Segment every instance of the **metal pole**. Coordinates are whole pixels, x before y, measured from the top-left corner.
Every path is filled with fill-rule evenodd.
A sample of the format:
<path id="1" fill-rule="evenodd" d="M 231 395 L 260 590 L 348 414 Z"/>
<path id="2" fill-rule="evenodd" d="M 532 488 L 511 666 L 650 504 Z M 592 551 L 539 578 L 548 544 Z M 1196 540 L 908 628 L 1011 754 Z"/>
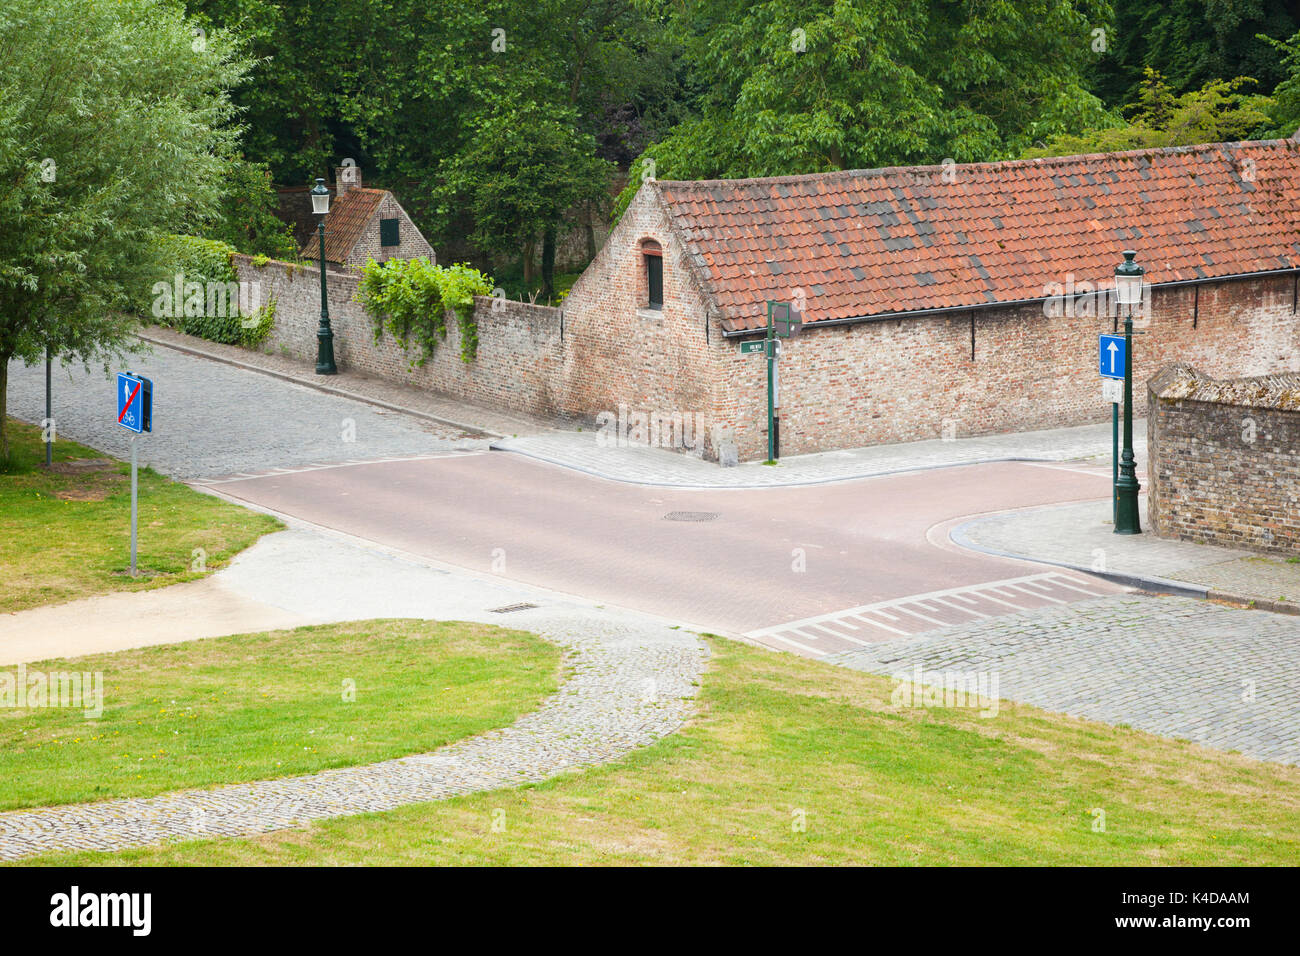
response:
<path id="1" fill-rule="evenodd" d="M 774 382 L 775 368 L 775 345 L 772 305 L 769 301 L 766 344 L 765 346 L 767 361 L 768 462 L 776 461 L 775 434 Z"/>
<path id="2" fill-rule="evenodd" d="M 1112 440 L 1112 525 L 1114 526 L 1117 519 L 1118 509 L 1118 497 L 1116 489 L 1118 484 L 1119 450 L 1119 403 L 1112 403 Z"/>
<path id="3" fill-rule="evenodd" d="M 320 324 L 318 332 L 318 359 L 315 370 L 317 374 L 333 375 L 337 373 L 333 351 L 333 338 L 328 311 L 325 248 L 325 239 L 324 218 L 318 224 L 320 255 L 319 263 L 321 283 L 321 301 Z"/>
<path id="4" fill-rule="evenodd" d="M 52 371 L 50 350 L 47 345 L 45 352 L 45 364 L 46 382 L 45 395 L 46 401 L 45 432 L 47 436 L 46 445 L 46 464 L 48 470 L 52 465 L 52 448 L 54 436 L 53 431 L 52 400 L 52 392 L 51 379 Z"/>
<path id="5" fill-rule="evenodd" d="M 137 574 L 137 438 L 133 436 L 130 440 L 131 450 L 131 507 L 130 530 L 130 575 L 134 578 Z"/>
<path id="6" fill-rule="evenodd" d="M 1131 310 L 1125 322 L 1124 428 L 1123 433 L 1123 445 L 1118 478 L 1116 482 L 1117 508 L 1114 532 L 1118 534 L 1141 534 L 1138 508 L 1138 494 L 1140 487 L 1136 477 L 1134 455 L 1132 445 L 1132 372 L 1134 361 L 1132 340 L 1133 326 Z"/>

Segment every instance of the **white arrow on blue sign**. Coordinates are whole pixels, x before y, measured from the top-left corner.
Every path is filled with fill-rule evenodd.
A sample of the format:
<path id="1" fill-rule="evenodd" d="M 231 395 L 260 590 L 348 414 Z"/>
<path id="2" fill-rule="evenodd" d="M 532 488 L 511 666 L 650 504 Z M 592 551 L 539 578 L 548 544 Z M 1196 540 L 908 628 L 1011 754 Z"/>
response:
<path id="1" fill-rule="evenodd" d="M 144 432 L 144 410 L 143 379 L 128 373 L 117 373 L 117 424 L 139 434 Z"/>
<path id="2" fill-rule="evenodd" d="M 1125 340 L 1123 336 L 1106 334 L 1101 334 L 1099 338 L 1099 369 L 1101 377 L 1123 379 L 1125 374 L 1126 358 Z"/>

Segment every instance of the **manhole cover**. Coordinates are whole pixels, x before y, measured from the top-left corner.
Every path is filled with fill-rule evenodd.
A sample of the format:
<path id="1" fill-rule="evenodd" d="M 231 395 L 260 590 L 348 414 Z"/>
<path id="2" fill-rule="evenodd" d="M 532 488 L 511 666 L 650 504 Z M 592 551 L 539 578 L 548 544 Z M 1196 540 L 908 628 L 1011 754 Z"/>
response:
<path id="1" fill-rule="evenodd" d="M 490 609 L 490 613 L 508 613 L 536 608 L 539 606 L 531 603 L 518 603 L 501 607 Z"/>
<path id="2" fill-rule="evenodd" d="M 664 519 L 672 521 L 695 522 L 711 521 L 720 517 L 719 513 L 711 512 L 679 511 L 673 511 L 665 515 Z"/>

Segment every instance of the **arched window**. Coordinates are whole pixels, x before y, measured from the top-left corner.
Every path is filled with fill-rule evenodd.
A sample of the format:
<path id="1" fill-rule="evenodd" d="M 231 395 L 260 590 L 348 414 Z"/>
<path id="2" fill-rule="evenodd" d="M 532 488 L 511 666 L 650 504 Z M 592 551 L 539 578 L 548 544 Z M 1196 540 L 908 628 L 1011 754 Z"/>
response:
<path id="1" fill-rule="evenodd" d="M 646 305 L 651 309 L 663 309 L 663 262 L 661 245 L 656 241 L 648 239 L 641 242 L 641 247 L 646 279 L 647 298 Z"/>

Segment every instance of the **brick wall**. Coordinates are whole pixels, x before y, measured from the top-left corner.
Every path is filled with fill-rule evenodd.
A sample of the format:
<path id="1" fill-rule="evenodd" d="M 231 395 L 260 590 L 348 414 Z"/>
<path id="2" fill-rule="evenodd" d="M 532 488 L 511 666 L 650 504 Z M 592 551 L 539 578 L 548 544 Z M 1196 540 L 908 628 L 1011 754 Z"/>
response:
<path id="1" fill-rule="evenodd" d="M 572 288 L 565 302 L 565 350 L 558 386 L 559 407 L 567 416 L 588 420 L 605 411 L 616 413 L 621 405 L 648 413 L 692 415 L 710 431 L 704 452 L 712 458 L 717 438 L 711 432 L 727 381 L 721 367 L 736 346 L 723 342 L 716 317 L 711 317 L 710 304 L 685 253 L 675 240 L 662 206 L 650 188 L 642 189 L 626 210 L 612 235 Z M 663 309 L 648 309 L 648 289 L 642 244 L 649 240 L 660 244 L 663 264 Z"/>
<path id="2" fill-rule="evenodd" d="M 624 406 L 632 410 L 695 416 L 709 432 L 704 452 L 712 459 L 721 440 L 734 440 L 742 460 L 760 459 L 766 452 L 766 382 L 763 356 L 739 353 L 739 339 L 723 339 L 717 312 L 652 189 L 642 189 L 560 309 L 483 299 L 477 313 L 480 332 L 479 358 L 462 364 L 454 321 L 446 341 L 424 368 L 416 369 L 390 339 L 374 345 L 370 319 L 355 301 L 356 272 L 330 273 L 330 304 L 340 365 L 517 411 L 588 421 Z M 1097 335 L 1114 327 L 1113 317 L 1081 311 L 1049 317 L 1039 304 L 974 312 L 974 352 L 969 311 L 816 329 L 784 343 L 780 368 L 782 454 L 787 455 L 869 444 L 1075 425 L 1108 420 L 1096 366 Z M 1300 320 L 1293 311 L 1293 278 L 1274 276 L 1152 291 L 1136 346 L 1135 381 L 1143 381 L 1169 362 L 1192 363 L 1219 377 L 1300 370 Z M 314 357 L 319 305 L 318 272 L 275 264 L 258 271 L 245 256 L 236 258 L 240 279 L 263 282 L 263 294 L 277 297 L 277 324 L 268 345 L 307 360 Z M 648 310 L 643 241 L 658 241 L 663 251 L 664 301 L 662 310 Z M 1146 395 L 1134 396 L 1141 415 Z"/>
<path id="3" fill-rule="evenodd" d="M 974 311 L 974 352 L 969 311 L 807 330 L 781 345 L 781 448 L 784 455 L 878 443 L 935 438 L 943 436 L 945 421 L 953 437 L 1084 424 L 1109 420 L 1110 408 L 1101 401 L 1097 361 L 1097 335 L 1114 329 L 1114 318 L 1092 314 L 1045 316 L 1042 304 Z M 1293 278 L 1277 276 L 1152 291 L 1141 336 L 1135 336 L 1135 381 L 1143 381 L 1170 361 L 1190 362 L 1220 377 L 1300 370 L 1300 320 L 1293 311 Z M 721 365 L 728 379 L 717 418 L 733 423 L 742 459 L 761 457 L 766 449 L 765 363 L 759 355 L 740 355 L 738 341 L 732 339 Z M 1143 412 L 1145 396 L 1134 397 Z"/>
<path id="4" fill-rule="evenodd" d="M 555 383 L 561 355 L 559 309 L 480 297 L 475 314 L 479 337 L 477 358 L 471 363 L 461 362 L 459 332 L 454 317 L 447 316 L 448 334 L 422 368 L 410 365 L 418 350 L 401 350 L 390 335 L 375 343 L 372 320 L 355 298 L 361 273 L 353 270 L 330 271 L 326 277 L 336 362 L 341 369 L 353 369 L 390 380 L 478 401 L 495 407 L 541 415 L 555 414 L 561 410 L 555 398 Z M 263 347 L 268 352 L 290 355 L 307 362 L 315 362 L 320 308 L 320 274 L 316 268 L 272 261 L 260 269 L 246 256 L 234 257 L 239 281 L 260 282 L 263 303 L 272 295 L 276 300 L 276 323 Z"/>
<path id="5" fill-rule="evenodd" d="M 1182 364 L 1163 369 L 1149 384 L 1148 447 L 1149 523 L 1155 533 L 1169 537 L 1269 552 L 1300 555 L 1300 375 L 1290 374 L 1217 380 Z"/>

